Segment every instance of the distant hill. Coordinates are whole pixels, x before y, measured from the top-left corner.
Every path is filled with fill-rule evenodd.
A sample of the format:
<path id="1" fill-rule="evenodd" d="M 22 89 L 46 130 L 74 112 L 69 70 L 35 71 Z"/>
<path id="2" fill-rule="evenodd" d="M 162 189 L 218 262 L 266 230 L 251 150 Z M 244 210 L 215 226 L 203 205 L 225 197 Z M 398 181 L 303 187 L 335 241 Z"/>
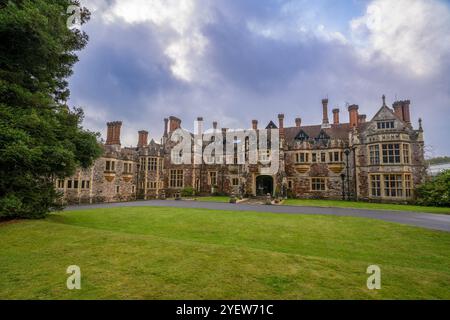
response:
<path id="1" fill-rule="evenodd" d="M 438 157 L 432 158 L 426 160 L 427 164 L 432 165 L 437 165 L 450 163 L 450 157 L 446 156 L 442 157 Z"/>

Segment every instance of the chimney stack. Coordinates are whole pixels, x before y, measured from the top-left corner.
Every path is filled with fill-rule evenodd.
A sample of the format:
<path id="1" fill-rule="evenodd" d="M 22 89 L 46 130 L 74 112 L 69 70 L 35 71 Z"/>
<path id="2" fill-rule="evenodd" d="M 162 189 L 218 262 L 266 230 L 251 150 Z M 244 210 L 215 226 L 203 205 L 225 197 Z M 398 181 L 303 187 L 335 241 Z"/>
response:
<path id="1" fill-rule="evenodd" d="M 296 127 L 299 128 L 301 127 L 302 119 L 300 118 L 296 118 L 295 121 Z"/>
<path id="2" fill-rule="evenodd" d="M 402 120 L 403 120 L 403 110 L 402 105 L 400 101 L 397 101 L 393 103 L 394 114 L 395 112 L 396 116 Z"/>
<path id="3" fill-rule="evenodd" d="M 254 130 L 258 130 L 258 120 L 252 120 L 252 129 Z"/>
<path id="4" fill-rule="evenodd" d="M 168 137 L 168 125 L 169 119 L 167 118 L 164 119 L 164 125 L 165 123 L 164 128 L 164 137 Z"/>
<path id="5" fill-rule="evenodd" d="M 285 118 L 284 114 L 279 114 L 278 117 L 279 123 L 279 127 L 280 131 L 282 129 L 284 129 L 284 116 Z"/>
<path id="6" fill-rule="evenodd" d="M 328 113 L 328 104 L 329 100 L 327 99 L 322 99 L 323 111 L 323 120 L 322 124 L 324 125 L 328 125 L 329 124 Z"/>
<path id="7" fill-rule="evenodd" d="M 279 125 L 279 133 L 281 138 L 284 138 L 285 131 L 284 126 L 284 120 L 285 116 L 284 114 L 280 114 L 278 115 Z"/>
<path id="8" fill-rule="evenodd" d="M 116 122 L 111 122 L 107 123 L 107 136 L 106 145 L 119 145 L 121 144 L 120 139 L 122 122 L 118 121 L 114 121 Z"/>
<path id="9" fill-rule="evenodd" d="M 178 129 L 182 128 L 181 127 L 181 122 L 182 122 L 179 118 L 172 116 L 169 118 L 170 124 L 169 122 L 170 131 L 168 132 L 172 133 Z"/>
<path id="10" fill-rule="evenodd" d="M 358 123 L 358 114 L 359 106 L 357 105 L 351 105 L 348 107 L 350 122 L 350 127 L 356 127 Z"/>
<path id="11" fill-rule="evenodd" d="M 337 125 L 340 123 L 339 114 L 340 110 L 338 108 L 334 108 L 332 112 L 333 112 L 333 122 L 336 126 Z"/>
<path id="12" fill-rule="evenodd" d="M 145 131 L 143 130 L 138 132 L 138 146 L 139 148 L 146 147 L 148 144 L 148 131 Z"/>
<path id="13" fill-rule="evenodd" d="M 402 114 L 403 112 L 403 120 L 408 124 L 412 123 L 411 122 L 410 113 L 410 100 L 405 100 L 407 101 L 403 101 Z"/>
<path id="14" fill-rule="evenodd" d="M 218 126 L 218 122 L 216 121 L 213 122 L 213 127 L 214 131 L 217 130 Z"/>
<path id="15" fill-rule="evenodd" d="M 397 116 L 399 118 L 403 121 L 409 124 L 411 123 L 410 112 L 410 100 L 407 100 L 403 101 L 397 101 L 393 103 L 393 106 L 394 112 Z"/>

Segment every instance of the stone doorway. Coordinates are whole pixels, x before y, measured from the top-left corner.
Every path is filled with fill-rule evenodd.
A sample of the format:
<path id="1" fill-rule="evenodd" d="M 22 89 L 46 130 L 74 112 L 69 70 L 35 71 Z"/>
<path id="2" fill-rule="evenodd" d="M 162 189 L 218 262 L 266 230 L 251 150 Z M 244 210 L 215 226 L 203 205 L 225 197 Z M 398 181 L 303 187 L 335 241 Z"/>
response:
<path id="1" fill-rule="evenodd" d="M 273 177 L 269 176 L 258 176 L 256 179 L 256 195 L 259 196 L 264 196 L 268 194 L 268 193 L 272 195 L 273 195 L 274 191 L 274 181 Z"/>

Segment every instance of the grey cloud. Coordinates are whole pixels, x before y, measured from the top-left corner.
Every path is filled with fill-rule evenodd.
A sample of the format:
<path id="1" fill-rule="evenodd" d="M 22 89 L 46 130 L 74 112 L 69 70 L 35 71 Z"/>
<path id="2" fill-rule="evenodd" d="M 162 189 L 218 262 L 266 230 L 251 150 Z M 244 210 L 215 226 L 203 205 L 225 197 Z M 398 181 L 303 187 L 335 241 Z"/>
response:
<path id="1" fill-rule="evenodd" d="M 343 111 L 342 120 L 347 121 L 346 102 L 359 104 L 361 112 L 367 113 L 370 119 L 381 105 L 381 95 L 386 94 L 391 103 L 395 98 L 412 100 L 412 113 L 415 123 L 420 115 L 424 120 L 427 143 L 432 146 L 436 154 L 450 154 L 449 128 L 447 124 L 450 107 L 450 62 L 442 67 L 442 72 L 430 78 L 412 77 L 393 63 L 373 64 L 361 62 L 352 45 L 310 37 L 297 41 L 268 38 L 251 32 L 247 27 L 248 19 L 259 19 L 264 22 L 276 19 L 280 1 L 215 1 L 214 8 L 214 21 L 201 27 L 201 32 L 208 40 L 208 47 L 198 63 L 206 75 L 213 75 L 201 83 L 187 83 L 174 78 L 170 70 L 171 62 L 164 53 L 164 42 L 171 37 L 170 31 L 160 30 L 148 25 L 105 24 L 99 20 L 92 21 L 87 31 L 92 35 L 89 47 L 80 54 L 81 60 L 71 81 L 72 103 L 86 105 L 87 115 L 86 126 L 104 132 L 104 123 L 111 120 L 124 120 L 124 141 L 126 145 L 136 144 L 137 130 L 148 129 L 152 138 L 159 139 L 162 133 L 163 118 L 172 114 L 182 118 L 184 127 L 192 129 L 194 119 L 201 114 L 209 124 L 216 119 L 225 127 L 249 127 L 252 119 L 259 119 L 262 125 L 276 118 L 277 113 L 285 112 L 287 125 L 293 125 L 295 117 L 301 116 L 305 123 L 318 123 L 322 117 L 320 99 L 328 94 L 332 108 L 338 104 Z"/>

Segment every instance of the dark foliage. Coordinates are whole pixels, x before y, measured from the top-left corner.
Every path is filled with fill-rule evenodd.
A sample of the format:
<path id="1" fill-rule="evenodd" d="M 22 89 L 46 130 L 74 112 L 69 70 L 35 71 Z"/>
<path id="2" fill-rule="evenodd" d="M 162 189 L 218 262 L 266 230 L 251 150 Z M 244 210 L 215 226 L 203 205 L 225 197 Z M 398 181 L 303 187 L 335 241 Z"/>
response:
<path id="1" fill-rule="evenodd" d="M 78 60 L 75 52 L 84 48 L 88 40 L 87 35 L 79 30 L 68 28 L 67 21 L 71 14 L 67 12 L 70 5 L 79 5 L 78 1 L 62 0 L 0 0 L 0 218 L 40 218 L 45 216 L 49 211 L 58 207 L 58 195 L 55 189 L 55 179 L 72 175 L 78 166 L 89 167 L 101 151 L 98 141 L 98 134 L 87 131 L 82 128 L 83 112 L 78 108 L 70 109 L 66 103 L 70 93 L 67 80 L 72 73 L 73 66 Z M 89 18 L 89 12 L 85 9 L 81 9 L 81 22 L 85 23 Z"/>

